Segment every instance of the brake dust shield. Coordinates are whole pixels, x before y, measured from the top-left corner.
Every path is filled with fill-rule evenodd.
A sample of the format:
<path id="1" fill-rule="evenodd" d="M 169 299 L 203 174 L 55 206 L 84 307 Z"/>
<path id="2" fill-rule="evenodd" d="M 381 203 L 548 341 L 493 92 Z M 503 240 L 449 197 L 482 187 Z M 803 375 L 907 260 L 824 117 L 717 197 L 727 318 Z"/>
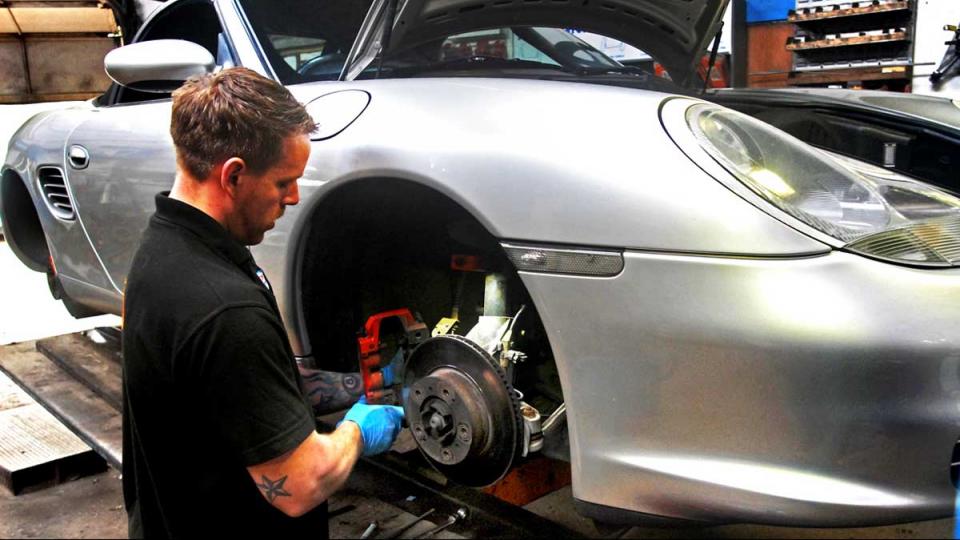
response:
<path id="1" fill-rule="evenodd" d="M 407 361 L 404 376 L 403 405 L 408 423 L 420 450 L 434 468 L 452 481 L 471 487 L 481 487 L 494 483 L 506 474 L 521 449 L 522 429 L 518 398 L 506 379 L 505 373 L 488 353 L 472 341 L 456 335 L 442 335 L 427 340 L 418 347 Z"/>

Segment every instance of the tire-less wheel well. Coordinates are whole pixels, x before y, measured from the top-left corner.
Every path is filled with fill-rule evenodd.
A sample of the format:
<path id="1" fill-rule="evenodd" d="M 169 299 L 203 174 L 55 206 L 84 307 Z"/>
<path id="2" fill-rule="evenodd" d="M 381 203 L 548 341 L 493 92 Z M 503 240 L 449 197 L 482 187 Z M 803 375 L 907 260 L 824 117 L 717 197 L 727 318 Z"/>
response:
<path id="1" fill-rule="evenodd" d="M 405 180 L 371 179 L 354 182 L 329 195 L 316 208 L 305 242 L 301 283 L 303 318 L 308 332 L 309 350 L 321 368 L 348 372 L 357 370 L 357 334 L 368 316 L 382 311 L 406 307 L 419 314 L 431 330 L 443 316 L 449 318 L 456 302 L 459 306 L 459 334 L 465 334 L 476 323 L 482 311 L 485 275 L 494 271 L 506 275 L 508 312 L 514 314 L 524 305 L 523 332 L 515 332 L 529 358 L 516 371 L 516 386 L 532 401 L 534 394 L 550 402 L 543 405 L 548 412 L 562 401 L 559 379 L 547 337 L 532 301 L 497 240 L 468 211 L 437 191 Z M 452 270 L 452 257 L 459 255 L 477 256 L 485 272 Z"/>
<path id="2" fill-rule="evenodd" d="M 0 213 L 3 219 L 4 234 L 11 249 L 24 264 L 34 271 L 47 272 L 49 263 L 49 250 L 38 214 L 25 183 L 15 171 L 5 170 L 0 178 Z"/>

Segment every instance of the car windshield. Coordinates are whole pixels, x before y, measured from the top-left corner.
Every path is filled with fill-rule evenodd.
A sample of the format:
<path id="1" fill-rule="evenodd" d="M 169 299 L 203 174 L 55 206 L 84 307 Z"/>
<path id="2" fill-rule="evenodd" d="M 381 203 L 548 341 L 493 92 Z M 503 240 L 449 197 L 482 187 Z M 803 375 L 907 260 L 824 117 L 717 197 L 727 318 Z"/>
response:
<path id="1" fill-rule="evenodd" d="M 622 55 L 627 45 L 593 34 L 585 34 L 575 29 L 521 26 L 501 26 L 452 35 L 401 50 L 390 51 L 382 58 L 378 58 L 357 78 L 458 77 L 498 77 L 554 79 L 648 86 L 673 86 L 647 73 L 654 66 L 650 60 L 644 68 L 623 64 L 601 50 L 613 51 Z M 338 79 L 348 52 L 370 5 L 370 1 L 350 0 L 275 0 L 270 2 L 240 1 L 267 59 L 281 82 L 289 84 Z M 643 52 L 630 47 L 634 58 L 649 59 Z M 605 48 L 608 42 L 616 45 Z"/>
<path id="2" fill-rule="evenodd" d="M 380 69 L 379 77 L 476 75 L 489 76 L 516 74 L 546 75 L 561 72 L 577 75 L 599 72 L 635 72 L 605 55 L 571 33 L 558 28 L 528 27 L 502 27 L 458 34 L 401 51 L 390 51 L 383 60 L 382 69 L 378 60 L 360 78 L 375 76 Z"/>
<path id="3" fill-rule="evenodd" d="M 255 34 L 266 59 L 281 82 L 287 85 L 318 80 L 334 80 L 339 76 L 342 66 L 371 3 L 371 0 L 272 0 L 268 2 L 257 0 L 241 0 L 240 4 Z"/>

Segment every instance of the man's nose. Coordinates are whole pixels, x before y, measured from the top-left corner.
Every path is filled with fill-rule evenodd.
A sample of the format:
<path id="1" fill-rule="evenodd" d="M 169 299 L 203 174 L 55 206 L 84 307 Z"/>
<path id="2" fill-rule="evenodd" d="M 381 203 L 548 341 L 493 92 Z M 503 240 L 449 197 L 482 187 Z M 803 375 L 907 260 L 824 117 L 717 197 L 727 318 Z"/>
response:
<path id="1" fill-rule="evenodd" d="M 284 200 L 284 204 L 290 206 L 298 204 L 300 200 L 299 194 L 298 183 L 294 182 L 290 188 Z"/>

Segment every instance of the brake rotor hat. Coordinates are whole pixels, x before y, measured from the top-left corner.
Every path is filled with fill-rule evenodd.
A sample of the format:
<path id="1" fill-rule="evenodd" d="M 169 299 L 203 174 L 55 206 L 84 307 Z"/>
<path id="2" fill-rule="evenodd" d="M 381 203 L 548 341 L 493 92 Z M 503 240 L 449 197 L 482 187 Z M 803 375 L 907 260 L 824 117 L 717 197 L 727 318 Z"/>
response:
<path id="1" fill-rule="evenodd" d="M 403 405 L 408 423 L 420 451 L 431 465 L 450 480 L 471 487 L 482 487 L 496 482 L 506 474 L 522 448 L 522 428 L 519 403 L 516 393 L 507 381 L 505 374 L 490 354 L 475 343 L 461 336 L 445 335 L 429 339 L 419 346 L 407 361 L 404 376 Z"/>

